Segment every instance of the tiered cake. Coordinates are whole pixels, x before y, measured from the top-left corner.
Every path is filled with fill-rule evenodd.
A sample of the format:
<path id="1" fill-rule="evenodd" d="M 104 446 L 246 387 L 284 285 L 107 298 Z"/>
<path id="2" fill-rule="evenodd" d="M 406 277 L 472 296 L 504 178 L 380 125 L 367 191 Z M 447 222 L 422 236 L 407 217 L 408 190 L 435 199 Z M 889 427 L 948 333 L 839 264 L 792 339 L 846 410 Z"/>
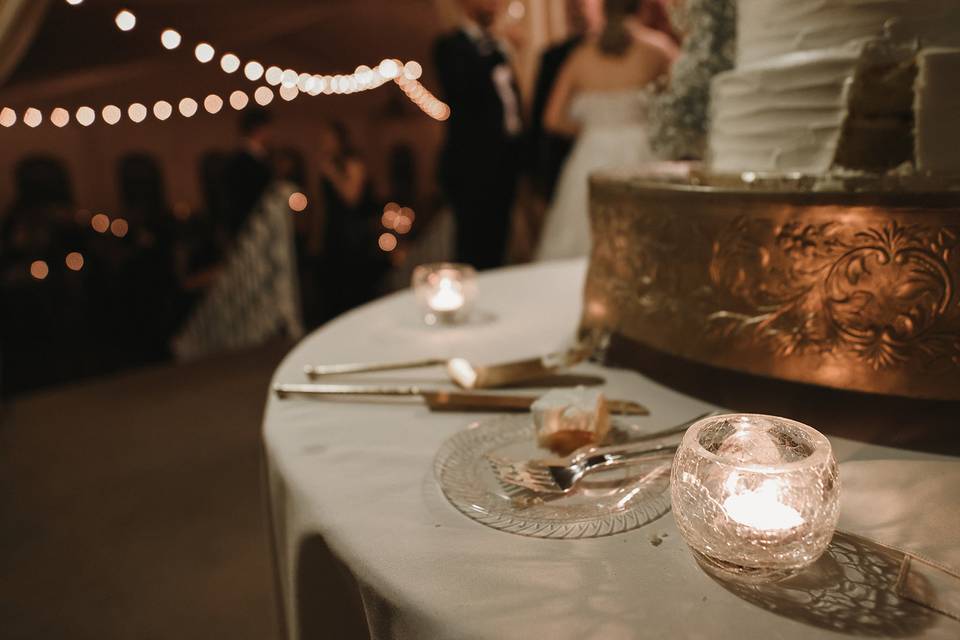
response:
<path id="1" fill-rule="evenodd" d="M 960 2 L 954 0 L 743 0 L 739 1 L 736 68 L 716 76 L 713 85 L 710 147 L 712 168 L 717 171 L 763 171 L 821 173 L 837 168 L 876 171 L 898 168 L 932 172 L 960 172 Z"/>
<path id="2" fill-rule="evenodd" d="M 602 174 L 592 177 L 591 214 L 594 242 L 582 322 L 584 330 L 605 329 L 633 344 L 704 364 L 780 379 L 891 395 L 960 400 L 960 171 L 960 0 L 739 0 L 736 67 L 713 78 L 708 166 L 666 165 L 627 175 Z"/>

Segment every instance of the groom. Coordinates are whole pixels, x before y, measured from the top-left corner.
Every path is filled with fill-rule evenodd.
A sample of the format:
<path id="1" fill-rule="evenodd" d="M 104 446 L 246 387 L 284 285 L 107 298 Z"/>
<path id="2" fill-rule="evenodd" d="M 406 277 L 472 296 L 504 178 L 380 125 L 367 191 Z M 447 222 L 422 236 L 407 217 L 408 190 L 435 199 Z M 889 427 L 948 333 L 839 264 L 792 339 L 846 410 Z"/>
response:
<path id="1" fill-rule="evenodd" d="M 490 32 L 502 8 L 502 0 L 461 0 L 465 19 L 461 28 L 438 39 L 434 48 L 434 59 L 445 100 L 452 109 L 439 168 L 441 186 L 452 207 L 456 222 L 456 259 L 482 269 L 501 266 L 504 260 L 520 163 L 522 124 L 519 95 L 506 48 Z"/>

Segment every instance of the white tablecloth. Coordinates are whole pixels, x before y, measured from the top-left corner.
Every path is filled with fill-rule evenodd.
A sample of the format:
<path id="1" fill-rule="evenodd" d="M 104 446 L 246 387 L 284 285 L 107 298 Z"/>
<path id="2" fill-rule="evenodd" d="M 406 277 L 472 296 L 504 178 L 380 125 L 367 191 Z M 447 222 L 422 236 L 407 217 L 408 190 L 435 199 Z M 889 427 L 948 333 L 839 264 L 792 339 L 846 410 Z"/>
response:
<path id="1" fill-rule="evenodd" d="M 297 637 L 304 607 L 317 619 L 335 620 L 355 614 L 321 595 L 324 583 L 343 589 L 336 567 L 347 568 L 362 598 L 365 621 L 373 638 L 593 638 L 609 640 L 641 638 L 790 638 L 904 635 L 954 639 L 960 637 L 960 622 L 905 605 L 893 611 L 889 599 L 871 608 L 874 619 L 854 610 L 845 618 L 827 606 L 818 618 L 805 604 L 800 613 L 722 585 L 702 572 L 683 542 L 670 514 L 640 529 L 611 537 L 572 541 L 532 539 L 493 530 L 468 519 L 447 503 L 433 476 L 433 457 L 443 441 L 477 416 L 432 413 L 418 403 L 364 404 L 306 399 L 279 400 L 271 395 L 266 408 L 264 428 L 278 566 L 290 637 Z M 480 308 L 491 317 L 481 324 L 457 328 L 429 328 L 420 324 L 410 292 L 392 295 L 340 318 L 306 338 L 279 366 L 274 382 L 303 382 L 302 367 L 305 363 L 405 359 L 428 356 L 464 356 L 482 363 L 543 354 L 571 341 L 579 319 L 584 263 L 573 261 L 500 270 L 481 276 Z M 650 425 L 667 426 L 704 412 L 708 405 L 660 386 L 634 372 L 603 370 L 610 396 L 639 400 L 651 408 Z M 931 460 L 929 456 L 833 438 L 839 460 Z M 312 570 L 299 552 L 305 539 L 322 539 L 336 562 Z M 420 372 L 417 376 L 443 383 L 442 370 Z M 378 374 L 376 380 L 398 379 L 396 374 Z M 297 584 L 311 584 L 311 589 L 298 593 Z M 890 609 L 893 622 L 877 616 Z M 941 507 L 956 510 L 960 500 Z"/>

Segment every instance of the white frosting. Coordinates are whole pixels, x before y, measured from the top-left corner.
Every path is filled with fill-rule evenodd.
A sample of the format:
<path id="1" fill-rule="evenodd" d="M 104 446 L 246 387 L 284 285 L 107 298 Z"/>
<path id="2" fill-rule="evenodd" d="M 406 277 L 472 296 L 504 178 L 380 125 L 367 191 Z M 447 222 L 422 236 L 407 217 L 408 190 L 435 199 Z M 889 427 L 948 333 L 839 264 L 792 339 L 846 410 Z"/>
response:
<path id="1" fill-rule="evenodd" d="M 716 76 L 712 89 L 709 159 L 713 170 L 724 172 L 758 171 L 823 173 L 833 168 L 843 126 L 848 116 L 850 86 L 860 57 L 870 50 L 867 43 L 882 41 L 921 47 L 915 104 L 917 168 L 939 173 L 960 163 L 960 145 L 955 137 L 960 115 L 956 61 L 945 53 L 929 59 L 923 55 L 927 47 L 960 47 L 960 0 L 738 0 L 737 68 Z M 943 137 L 954 140 L 949 144 L 942 142 Z"/>
<path id="2" fill-rule="evenodd" d="M 919 38 L 924 46 L 952 46 L 960 40 L 960 2 L 956 0 L 739 0 L 737 7 L 737 67 L 763 62 L 791 52 L 819 50 L 856 45 L 867 40 L 884 37 L 899 43 Z"/>

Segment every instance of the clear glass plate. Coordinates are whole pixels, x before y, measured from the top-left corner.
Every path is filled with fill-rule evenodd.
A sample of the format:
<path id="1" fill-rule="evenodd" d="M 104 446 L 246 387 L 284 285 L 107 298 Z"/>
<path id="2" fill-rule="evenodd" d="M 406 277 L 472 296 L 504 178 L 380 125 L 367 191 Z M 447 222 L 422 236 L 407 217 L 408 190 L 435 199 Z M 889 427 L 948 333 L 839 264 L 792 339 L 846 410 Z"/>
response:
<path id="1" fill-rule="evenodd" d="M 448 439 L 436 454 L 434 471 L 443 493 L 456 508 L 469 517 L 492 528 L 527 536 L 543 538 L 587 538 L 611 535 L 635 529 L 659 518 L 670 509 L 669 475 L 670 463 L 661 459 L 587 476 L 571 493 L 557 497 L 542 496 L 517 488 L 505 489 L 498 481 L 486 460 L 487 455 L 518 460 L 551 457 L 552 453 L 536 446 L 531 415 L 524 414 L 494 417 L 478 421 Z M 645 432 L 641 427 L 618 423 L 612 431 L 614 442 L 627 441 Z"/>

